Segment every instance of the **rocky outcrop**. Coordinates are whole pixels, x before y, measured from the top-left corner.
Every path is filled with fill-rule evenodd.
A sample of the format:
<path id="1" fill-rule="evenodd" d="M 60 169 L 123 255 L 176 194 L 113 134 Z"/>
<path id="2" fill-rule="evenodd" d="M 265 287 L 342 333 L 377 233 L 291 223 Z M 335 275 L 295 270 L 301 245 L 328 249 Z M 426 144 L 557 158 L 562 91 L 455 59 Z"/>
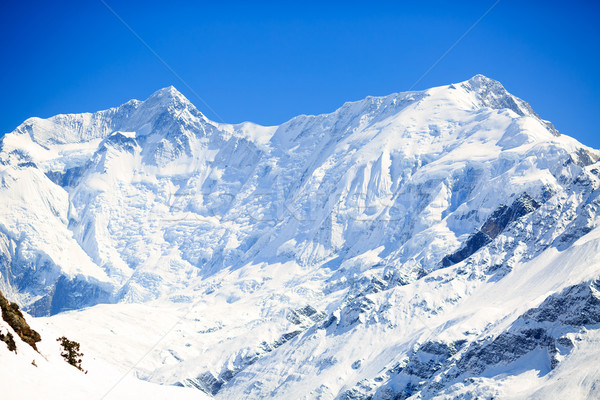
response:
<path id="1" fill-rule="evenodd" d="M 480 230 L 471 235 L 460 249 L 454 253 L 443 258 L 442 265 L 445 267 L 458 263 L 466 259 L 497 237 L 509 224 L 539 208 L 540 204 L 526 193 L 523 193 L 509 206 L 502 205 L 489 217 Z"/>
<path id="2" fill-rule="evenodd" d="M 37 351 L 36 343 L 41 340 L 39 333 L 30 328 L 17 304 L 13 302 L 9 302 L 0 292 L 0 308 L 2 312 L 2 318 L 24 342 L 28 344 Z M 6 340 L 1 340 L 6 342 L 10 350 L 10 343 L 8 343 L 12 337 L 9 331 Z"/>
<path id="3" fill-rule="evenodd" d="M 319 311 L 310 305 L 291 310 L 287 313 L 286 318 L 296 328 L 284 333 L 277 339 L 270 343 L 266 341 L 261 342 L 257 348 L 249 348 L 243 351 L 239 352 L 231 363 L 227 363 L 219 374 L 215 376 L 212 372 L 206 371 L 193 378 L 188 378 L 175 383 L 175 385 L 195 388 L 213 396 L 217 394 L 221 389 L 225 385 L 246 368 L 256 362 L 267 354 L 275 350 L 298 336 L 303 332 L 320 322 L 325 318 L 326 314 Z"/>
<path id="4" fill-rule="evenodd" d="M 457 363 L 457 373 L 463 373 L 467 371 L 473 374 L 479 374 L 489 367 L 501 364 L 508 364 L 536 349 L 546 350 L 551 370 L 559 363 L 559 355 L 569 351 L 574 346 L 567 333 L 571 331 L 577 331 L 581 328 L 600 323 L 600 279 L 588 283 L 572 286 L 560 293 L 550 296 L 538 307 L 529 310 L 514 322 L 509 330 L 501 334 L 489 343 L 474 343 Z"/>
<path id="5" fill-rule="evenodd" d="M 575 336 L 595 327 L 600 321 L 600 278 L 592 281 L 569 287 L 560 292 L 550 296 L 537 307 L 528 310 L 513 322 L 508 329 L 496 336 L 484 338 L 467 344 L 467 340 L 460 339 L 452 342 L 428 341 L 420 345 L 409 355 L 377 377 L 369 380 L 365 379 L 349 390 L 340 395 L 340 399 L 405 399 L 417 394 L 421 398 L 430 398 L 441 393 L 452 385 L 485 375 L 490 376 L 501 374 L 505 371 L 519 369 L 519 361 L 537 352 L 536 365 L 532 364 L 533 356 L 524 368 L 538 370 L 540 374 L 545 374 L 556 368 L 574 347 Z"/>
<path id="6" fill-rule="evenodd" d="M 14 351 L 16 354 L 16 343 L 13 336 L 11 332 L 7 332 L 6 334 L 0 333 L 0 341 L 5 343 L 9 351 Z"/>

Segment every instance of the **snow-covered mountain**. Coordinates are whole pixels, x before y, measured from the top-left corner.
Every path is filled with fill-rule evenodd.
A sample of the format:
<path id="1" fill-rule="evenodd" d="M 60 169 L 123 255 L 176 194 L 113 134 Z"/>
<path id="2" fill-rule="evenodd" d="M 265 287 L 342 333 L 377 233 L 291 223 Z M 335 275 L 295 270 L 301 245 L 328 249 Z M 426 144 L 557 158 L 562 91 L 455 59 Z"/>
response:
<path id="1" fill-rule="evenodd" d="M 558 133 L 551 123 L 540 118 L 527 103 L 507 92 L 500 83 L 480 75 L 462 83 L 347 103 L 331 114 L 297 117 L 279 126 L 265 127 L 250 123 L 231 125 L 210 121 L 173 87 L 160 90 L 144 101 L 133 100 L 119 107 L 91 114 L 60 115 L 44 120 L 32 117 L 0 141 L 0 251 L 1 291 L 22 305 L 46 330 L 68 332 L 93 354 L 125 372 L 156 383 L 193 387 L 218 398 L 377 398 L 547 398 L 547 393 L 569 393 L 571 399 L 600 396 L 600 373 L 595 365 L 600 337 L 599 252 L 600 152 Z"/>

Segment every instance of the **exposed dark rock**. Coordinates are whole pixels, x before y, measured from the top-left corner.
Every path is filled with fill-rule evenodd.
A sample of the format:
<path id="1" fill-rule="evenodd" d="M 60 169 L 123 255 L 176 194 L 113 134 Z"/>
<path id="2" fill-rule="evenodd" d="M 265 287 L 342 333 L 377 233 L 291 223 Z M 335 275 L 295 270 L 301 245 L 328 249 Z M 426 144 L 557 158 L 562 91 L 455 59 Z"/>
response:
<path id="1" fill-rule="evenodd" d="M 317 310 L 309 305 L 293 310 L 286 316 L 289 321 L 298 326 L 298 329 L 288 332 L 282 334 L 278 339 L 271 343 L 264 341 L 253 351 L 238 354 L 232 366 L 225 367 L 216 378 L 212 373 L 208 371 L 194 378 L 189 378 L 177 383 L 178 386 L 182 386 L 193 387 L 211 395 L 215 395 L 226 384 L 246 368 L 256 362 L 267 353 L 269 353 L 301 334 L 306 329 L 320 321 L 325 317 L 324 313 Z"/>
<path id="2" fill-rule="evenodd" d="M 344 327 L 349 327 L 361 321 L 361 316 L 365 316 L 371 311 L 375 308 L 375 304 L 372 300 L 365 296 L 359 296 L 351 301 L 342 308 L 341 313 L 340 324 Z"/>
<path id="3" fill-rule="evenodd" d="M 341 400 L 368 400 L 372 399 L 372 395 L 367 395 L 355 388 L 353 388 L 344 392 L 339 398 Z"/>
<path id="4" fill-rule="evenodd" d="M 526 193 L 524 193 L 514 201 L 510 207 L 503 205 L 496 209 L 480 229 L 469 237 L 461 248 L 454 253 L 443 258 L 442 265 L 445 267 L 461 262 L 495 239 L 509 224 L 539 208 L 541 205 Z"/>
<path id="5" fill-rule="evenodd" d="M 578 165 L 582 167 L 585 167 L 590 165 L 594 163 L 598 160 L 598 156 L 582 148 L 579 148 L 575 154 L 571 156 L 571 159 Z"/>
<path id="6" fill-rule="evenodd" d="M 290 340 L 299 335 L 302 331 L 298 330 L 290 332 L 289 332 L 282 334 L 280 338 L 272 344 L 272 348 L 276 348 L 279 347 Z"/>
<path id="7" fill-rule="evenodd" d="M 339 321 L 337 316 L 333 314 L 332 314 L 320 324 L 319 328 L 322 329 L 326 329 L 333 325 L 333 324 L 337 324 Z"/>
<path id="8" fill-rule="evenodd" d="M 12 334 L 13 333 L 8 332 L 5 334 L 0 333 L 0 342 L 4 342 L 6 345 L 9 351 L 14 351 L 16 354 L 16 343 Z"/>
<path id="9" fill-rule="evenodd" d="M 480 231 L 478 231 L 470 237 L 467 240 L 461 249 L 460 249 L 451 255 L 445 257 L 442 261 L 442 265 L 445 267 L 458 263 L 464 260 L 469 257 L 481 248 L 490 243 L 492 239 L 484 233 Z"/>
<path id="10" fill-rule="evenodd" d="M 531 320 L 537 322 L 558 322 L 562 324 L 577 327 L 600 323 L 600 278 L 590 282 L 569 287 L 562 292 L 549 297 L 537 308 L 532 309 L 523 314 L 522 318 L 525 320 Z"/>
<path id="11" fill-rule="evenodd" d="M 597 326 L 600 321 L 600 278 L 592 281 L 569 287 L 560 292 L 547 297 L 538 307 L 530 309 L 514 321 L 508 329 L 496 336 L 473 342 L 465 348 L 467 340 L 460 340 L 449 343 L 441 342 L 425 342 L 409 356 L 386 371 L 388 379 L 381 385 L 372 385 L 378 380 L 370 379 L 371 385 L 360 384 L 345 393 L 346 398 L 360 399 L 370 395 L 378 399 L 405 399 L 418 393 L 423 399 L 435 395 L 460 379 L 468 383 L 475 377 L 481 376 L 486 371 L 502 372 L 504 367 L 509 368 L 516 362 L 534 351 L 544 350 L 548 359 L 526 368 L 539 370 L 542 374 L 547 373 L 557 367 L 561 359 L 573 349 L 574 345 L 568 333 L 577 332 L 584 332 Z"/>
<path id="12" fill-rule="evenodd" d="M 299 325 L 304 323 L 307 318 L 315 322 L 316 322 L 320 319 L 322 319 L 322 316 L 319 318 L 318 311 L 308 304 L 307 306 L 291 311 L 287 316 L 288 321 L 294 324 Z M 318 318 L 317 321 L 313 319 Z"/>
<path id="13" fill-rule="evenodd" d="M 457 363 L 457 371 L 468 371 L 473 374 L 481 374 L 485 369 L 498 364 L 507 364 L 516 360 L 537 348 L 542 348 L 547 349 L 550 359 L 556 354 L 556 349 L 554 338 L 547 333 L 545 329 L 541 328 L 534 328 L 530 329 L 525 329 L 514 332 L 505 332 L 501 334 L 488 344 L 474 344 L 461 358 Z"/>
<path id="14" fill-rule="evenodd" d="M 0 292 L 0 308 L 2 312 L 2 318 L 24 342 L 28 343 L 33 349 L 37 351 L 36 343 L 40 341 L 41 339 L 40 335 L 28 325 L 19 307 L 16 303 L 9 303 L 7 299 Z"/>
<path id="15" fill-rule="evenodd" d="M 404 367 L 399 370 L 406 374 L 418 377 L 424 379 L 428 379 L 441 369 L 446 361 L 451 357 L 456 354 L 457 350 L 464 345 L 465 341 L 461 340 L 456 342 L 447 343 L 438 341 L 429 341 L 420 346 L 416 352 L 410 357 L 408 362 Z"/>
<path id="16" fill-rule="evenodd" d="M 185 380 L 175 385 L 182 386 L 191 387 L 202 391 L 211 395 L 215 395 L 219 391 L 222 386 L 224 382 L 217 378 L 211 373 L 207 371 L 196 378 L 185 379 Z"/>
<path id="17" fill-rule="evenodd" d="M 551 323 L 554 328 L 562 325 L 571 330 L 578 330 L 583 327 L 600 323 L 600 278 L 590 282 L 569 287 L 559 293 L 549 296 L 539 307 L 528 310 L 505 332 L 501 334 L 489 343 L 474 343 L 457 363 L 457 370 L 461 373 L 468 371 L 472 374 L 479 374 L 488 367 L 500 364 L 506 364 L 516 360 L 537 348 L 543 349 L 547 351 L 552 370 L 558 363 L 557 355 L 559 346 L 568 351 L 574 346 L 569 338 L 564 336 L 555 337 L 543 327 L 545 323 Z"/>

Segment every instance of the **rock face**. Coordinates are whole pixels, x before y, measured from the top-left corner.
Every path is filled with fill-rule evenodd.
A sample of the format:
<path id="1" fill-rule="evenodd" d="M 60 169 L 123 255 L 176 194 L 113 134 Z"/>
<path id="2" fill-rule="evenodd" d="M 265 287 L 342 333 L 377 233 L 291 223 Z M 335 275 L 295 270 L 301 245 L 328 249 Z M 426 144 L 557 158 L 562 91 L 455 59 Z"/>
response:
<path id="1" fill-rule="evenodd" d="M 0 291 L 0 308 L 3 320 L 12 328 L 23 341 L 31 346 L 35 350 L 37 350 L 36 343 L 40 341 L 41 339 L 40 335 L 34 330 L 30 328 L 17 304 L 9 302 Z M 7 335 L 1 338 L 7 345 L 10 350 L 16 350 L 16 345 L 11 333 L 9 331 Z"/>
<path id="2" fill-rule="evenodd" d="M 506 373 L 519 380 L 534 368 L 545 383 L 533 382 L 527 387 L 568 391 L 562 378 L 593 344 L 597 328 L 593 323 L 590 279 L 598 276 L 600 189 L 599 152 L 559 133 L 524 101 L 508 93 L 501 84 L 481 75 L 461 83 L 347 103 L 332 113 L 313 116 L 302 115 L 273 128 L 247 123 L 232 125 L 210 121 L 173 87 L 160 90 L 144 101 L 134 100 L 115 108 L 94 113 L 29 119 L 0 141 L 0 288 L 28 311 L 70 332 L 77 325 L 81 345 L 119 365 L 136 365 L 137 376 L 159 383 L 193 387 L 218 398 L 348 398 L 465 397 L 475 387 L 488 397 L 511 394 L 501 377 Z M 568 312 L 546 321 L 532 310 L 547 310 L 558 297 Z M 579 383 L 595 380 L 594 368 L 582 368 Z M 148 356 L 140 363 L 132 359 L 133 348 Z M 169 323 L 176 327 L 154 347 Z M 565 294 L 568 287 L 578 288 L 581 297 Z M 137 340 L 114 333 L 122 328 Z M 102 332 L 111 340 L 90 340 Z"/>
<path id="3" fill-rule="evenodd" d="M 447 256 L 442 259 L 442 265 L 446 267 L 464 260 L 489 243 L 499 235 L 509 224 L 539 208 L 540 204 L 532 198 L 526 192 L 517 198 L 510 206 L 501 206 L 496 210 L 492 214 L 478 231 L 468 238 L 461 249 L 451 255 Z"/>
<path id="4" fill-rule="evenodd" d="M 568 287 L 561 292 L 550 296 L 538 307 L 530 309 L 515 320 L 507 330 L 494 337 L 472 342 L 466 346 L 467 340 L 455 342 L 424 342 L 406 359 L 394 368 L 387 371 L 378 388 L 359 386 L 347 391 L 341 398 L 370 399 L 406 399 L 418 393 L 425 398 L 441 395 L 450 388 L 491 371 L 536 369 L 543 375 L 550 373 L 575 347 L 576 333 L 595 327 L 600 321 L 600 278 L 592 281 Z"/>

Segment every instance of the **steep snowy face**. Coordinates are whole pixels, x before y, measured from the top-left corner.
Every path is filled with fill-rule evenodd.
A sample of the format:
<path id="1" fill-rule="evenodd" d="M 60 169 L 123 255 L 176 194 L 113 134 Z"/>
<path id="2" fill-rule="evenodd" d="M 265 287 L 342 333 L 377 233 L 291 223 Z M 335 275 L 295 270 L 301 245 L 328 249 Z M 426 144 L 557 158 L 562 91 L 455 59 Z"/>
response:
<path id="1" fill-rule="evenodd" d="M 277 226 L 269 247 L 292 241 L 296 258 L 303 263 L 312 264 L 349 251 L 355 255 L 384 244 L 386 252 L 396 252 L 401 262 L 414 258 L 417 252 L 426 252 L 428 259 L 418 258 L 419 267 L 430 269 L 451 246 L 458 244 L 461 235 L 468 234 L 484 220 L 486 216 L 503 202 L 508 203 L 527 190 L 538 196 L 556 184 L 556 171 L 549 171 L 549 166 L 566 159 L 580 146 L 567 137 L 556 137 L 525 103 L 507 93 L 499 83 L 479 76 L 467 82 L 417 93 L 408 93 L 350 103 L 329 115 L 298 117 L 280 127 L 272 138 L 278 161 L 269 173 L 280 187 L 284 202 L 292 202 L 296 214 Z M 438 243 L 424 245 L 433 235 Z M 540 161 L 537 156 L 544 152 L 550 153 Z M 515 109 L 502 108 L 505 103 Z M 312 229 L 310 234 L 297 235 Z M 291 237 L 282 232 L 293 232 Z M 324 236 L 316 237 L 319 230 Z"/>
<path id="2" fill-rule="evenodd" d="M 251 171 L 260 153 L 256 145 L 244 135 L 250 135 L 260 145 L 263 136 L 271 130 L 248 124 L 221 127 L 209 121 L 173 87 L 159 90 L 144 102 L 133 100 L 120 107 L 92 114 L 62 115 L 45 120 L 32 118 L 3 138 L 1 156 L 3 180 L 2 194 L 9 206 L 3 210 L 3 233 L 7 242 L 6 259 L 9 283 L 28 295 L 22 301 L 28 304 L 37 299 L 31 311 L 44 313 L 115 299 L 116 292 L 147 259 L 155 256 L 154 263 L 167 252 L 165 264 L 178 263 L 178 257 L 167 257 L 178 246 L 165 238 L 168 229 L 172 198 L 180 187 L 186 184 L 198 190 L 204 185 L 235 193 Z M 190 265 L 186 263 L 169 282 L 174 283 L 186 278 Z M 75 305 L 69 298 L 77 285 L 84 293 Z M 146 279 L 145 272 L 139 270 L 140 279 L 161 280 L 169 277 L 153 275 Z M 216 207 L 226 208 L 230 199 L 224 198 Z M 63 286 L 66 294 L 57 296 Z"/>
<path id="3" fill-rule="evenodd" d="M 3 210 L 2 221 L 7 286 L 17 287 L 34 313 L 48 313 L 108 301 L 141 301 L 172 295 L 187 285 L 189 279 L 258 261 L 293 260 L 306 267 L 338 266 L 348 259 L 377 248 L 380 261 L 402 275 L 413 278 L 434 269 L 499 207 L 526 193 L 539 202 L 562 188 L 559 179 L 597 158 L 597 153 L 558 133 L 534 113 L 528 104 L 508 93 L 501 84 L 480 75 L 459 84 L 347 103 L 331 114 L 297 117 L 278 127 L 262 127 L 252 124 L 229 125 L 210 122 L 173 87 L 160 90 L 144 101 L 133 100 L 121 106 L 92 114 L 60 115 L 46 120 L 31 118 L 2 139 L 2 196 L 8 204 Z"/>
<path id="4" fill-rule="evenodd" d="M 247 123 L 232 125 L 210 121 L 172 87 L 162 89 L 144 101 L 133 100 L 121 106 L 92 114 L 62 115 L 45 120 L 30 118 L 0 141 L 0 263 L 2 275 L 1 290 L 36 316 L 57 314 L 44 322 L 79 332 L 81 343 L 121 367 L 135 367 L 136 375 L 160 383 L 190 386 L 221 398 L 400 398 L 468 393 L 476 382 L 488 384 L 490 396 L 503 391 L 500 378 L 511 371 L 541 370 L 535 384 L 567 391 L 553 376 L 563 377 L 597 340 L 596 317 L 551 319 L 563 303 L 574 313 L 597 302 L 600 190 L 599 153 L 558 132 L 536 114 L 527 103 L 507 92 L 500 83 L 479 75 L 462 83 L 347 103 L 330 114 L 297 117 L 274 128 Z M 177 321 L 178 327 L 156 346 L 158 338 Z M 596 378 L 589 368 L 580 372 L 581 380 Z M 68 313 L 98 303 L 111 303 Z"/>
<path id="5" fill-rule="evenodd" d="M 196 390 L 158 385 L 129 378 L 124 380 L 123 384 L 111 391 L 111 385 L 122 376 L 117 369 L 84 353 L 79 357 L 81 370 L 66 362 L 62 355 L 66 350 L 55 340 L 60 336 L 69 335 L 69 332 L 55 332 L 44 326 L 34 326 L 40 333 L 30 327 L 18 308 L 7 302 L 0 292 L 0 305 L 2 312 L 0 319 L 0 358 L 3 368 L 0 378 L 3 388 L 3 398 L 42 398 L 46 399 L 75 400 L 85 397 L 92 398 L 104 394 L 104 398 L 116 399 L 135 398 L 152 398 L 205 399 L 209 398 Z M 37 325 L 38 321 L 28 316 L 26 320 L 31 320 Z"/>

